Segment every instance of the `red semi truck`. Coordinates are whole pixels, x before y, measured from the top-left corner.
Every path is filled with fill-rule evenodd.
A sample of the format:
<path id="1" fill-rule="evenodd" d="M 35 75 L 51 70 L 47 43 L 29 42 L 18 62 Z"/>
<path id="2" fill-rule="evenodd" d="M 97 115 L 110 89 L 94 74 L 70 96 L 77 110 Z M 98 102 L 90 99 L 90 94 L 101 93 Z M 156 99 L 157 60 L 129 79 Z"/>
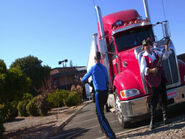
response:
<path id="1" fill-rule="evenodd" d="M 102 62 L 106 67 L 109 73 L 110 87 L 112 89 L 112 93 L 109 96 L 108 101 L 108 105 L 115 108 L 115 113 L 120 123 L 124 128 L 128 123 L 137 121 L 145 118 L 149 111 L 147 100 L 149 93 L 146 88 L 146 85 L 144 79 L 144 75 L 141 73 L 140 68 L 141 59 L 143 52 L 141 48 L 142 42 L 145 39 L 149 38 L 153 41 L 155 45 L 153 48 L 162 51 L 166 42 L 166 37 L 170 37 L 167 24 L 168 24 L 168 21 L 159 22 L 155 24 L 151 23 L 146 0 L 143 0 L 144 5 L 145 9 L 146 18 L 143 20 L 136 10 L 127 10 L 114 13 L 107 15 L 102 18 L 100 8 L 97 6 L 95 6 L 98 18 L 98 33 L 93 35 L 92 43 L 90 51 L 88 64 L 87 67 L 87 71 L 94 63 L 94 55 L 97 50 L 101 52 L 103 58 Z M 171 39 L 169 43 L 169 48 L 171 49 L 172 53 L 168 59 L 162 62 L 168 82 L 167 83 L 168 107 L 181 103 L 185 101 L 185 63 L 177 58 L 175 48 Z M 159 25 L 157 24 L 162 24 L 163 34 L 163 38 L 157 41 L 153 30 L 154 26 Z"/>

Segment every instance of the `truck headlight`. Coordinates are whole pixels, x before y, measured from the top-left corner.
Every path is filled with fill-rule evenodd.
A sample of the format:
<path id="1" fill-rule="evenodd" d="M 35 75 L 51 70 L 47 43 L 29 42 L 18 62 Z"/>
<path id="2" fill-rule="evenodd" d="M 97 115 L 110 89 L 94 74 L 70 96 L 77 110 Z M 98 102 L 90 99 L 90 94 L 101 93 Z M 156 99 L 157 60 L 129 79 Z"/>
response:
<path id="1" fill-rule="evenodd" d="M 122 98 L 127 98 L 139 95 L 140 94 L 138 90 L 136 89 L 131 89 L 127 90 L 124 90 L 120 91 L 120 94 Z"/>

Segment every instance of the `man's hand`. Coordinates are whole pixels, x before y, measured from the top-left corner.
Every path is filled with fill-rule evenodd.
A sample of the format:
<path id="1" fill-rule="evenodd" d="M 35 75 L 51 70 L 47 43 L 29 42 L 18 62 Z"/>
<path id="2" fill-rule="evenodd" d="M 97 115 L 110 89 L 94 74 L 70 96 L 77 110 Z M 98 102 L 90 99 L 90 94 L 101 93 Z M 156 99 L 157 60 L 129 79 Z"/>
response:
<path id="1" fill-rule="evenodd" d="M 153 68 L 149 69 L 149 73 L 156 74 L 157 74 L 158 70 L 157 66 L 156 68 Z"/>
<path id="2" fill-rule="evenodd" d="M 168 51 L 169 49 L 168 45 L 165 45 L 165 50 Z"/>
<path id="3" fill-rule="evenodd" d="M 170 41 L 170 38 L 168 37 L 165 39 L 167 40 L 165 46 L 165 50 L 168 51 L 169 50 L 168 45 Z"/>

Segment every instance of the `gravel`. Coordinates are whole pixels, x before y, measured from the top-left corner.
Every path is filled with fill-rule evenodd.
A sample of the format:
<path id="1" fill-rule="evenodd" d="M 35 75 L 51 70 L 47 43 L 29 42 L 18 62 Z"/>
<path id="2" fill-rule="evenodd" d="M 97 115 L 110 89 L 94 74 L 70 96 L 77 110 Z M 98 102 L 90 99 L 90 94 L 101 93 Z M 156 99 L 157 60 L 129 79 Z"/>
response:
<path id="1" fill-rule="evenodd" d="M 183 114 L 169 119 L 169 124 L 165 125 L 162 124 L 162 122 L 158 122 L 157 125 L 157 127 L 151 131 L 150 129 L 149 131 L 148 125 L 146 126 L 140 127 L 130 131 L 130 132 L 128 131 L 120 135 L 118 135 L 118 138 L 123 139 L 185 139 L 185 114 Z"/>

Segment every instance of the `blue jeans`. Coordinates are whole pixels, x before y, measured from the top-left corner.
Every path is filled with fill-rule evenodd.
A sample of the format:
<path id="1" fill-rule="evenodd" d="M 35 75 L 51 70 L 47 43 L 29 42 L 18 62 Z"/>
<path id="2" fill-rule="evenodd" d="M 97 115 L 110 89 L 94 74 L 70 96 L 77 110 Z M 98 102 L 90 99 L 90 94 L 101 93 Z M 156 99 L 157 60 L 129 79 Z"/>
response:
<path id="1" fill-rule="evenodd" d="M 107 90 L 103 91 L 98 91 L 97 89 L 95 96 L 96 108 L 96 112 L 98 119 L 101 129 L 105 132 L 106 136 L 111 139 L 115 139 L 115 135 L 110 126 L 106 118 L 105 119 L 104 110 L 104 105 L 106 104 L 108 96 Z"/>

